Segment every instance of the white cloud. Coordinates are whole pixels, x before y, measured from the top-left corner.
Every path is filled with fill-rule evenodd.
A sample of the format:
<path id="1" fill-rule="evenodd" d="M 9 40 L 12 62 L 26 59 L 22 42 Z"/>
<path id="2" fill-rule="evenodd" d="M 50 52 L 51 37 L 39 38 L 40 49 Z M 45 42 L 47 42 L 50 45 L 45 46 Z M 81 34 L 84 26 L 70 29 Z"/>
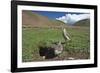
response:
<path id="1" fill-rule="evenodd" d="M 90 14 L 65 14 L 67 15 L 63 16 L 56 18 L 56 19 L 64 22 L 69 24 L 73 24 L 78 21 L 85 19 L 89 19 L 90 18 Z"/>

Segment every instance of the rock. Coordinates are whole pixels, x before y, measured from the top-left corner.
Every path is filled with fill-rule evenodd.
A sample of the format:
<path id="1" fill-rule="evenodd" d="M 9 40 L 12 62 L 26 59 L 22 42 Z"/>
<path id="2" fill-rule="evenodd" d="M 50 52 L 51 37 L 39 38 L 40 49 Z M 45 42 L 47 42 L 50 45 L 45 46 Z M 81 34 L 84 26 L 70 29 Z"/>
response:
<path id="1" fill-rule="evenodd" d="M 67 58 L 70 60 L 74 60 L 76 58 L 71 57 Z"/>

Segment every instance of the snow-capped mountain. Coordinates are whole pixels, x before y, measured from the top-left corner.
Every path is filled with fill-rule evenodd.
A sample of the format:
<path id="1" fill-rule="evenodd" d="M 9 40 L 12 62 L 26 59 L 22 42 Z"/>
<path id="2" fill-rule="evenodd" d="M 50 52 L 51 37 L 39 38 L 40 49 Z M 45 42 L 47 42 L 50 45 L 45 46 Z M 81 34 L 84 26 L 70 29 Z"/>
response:
<path id="1" fill-rule="evenodd" d="M 63 16 L 56 18 L 56 19 L 64 22 L 65 23 L 71 24 L 72 25 L 78 21 L 86 19 L 90 19 L 90 14 L 65 14 L 67 15 Z"/>

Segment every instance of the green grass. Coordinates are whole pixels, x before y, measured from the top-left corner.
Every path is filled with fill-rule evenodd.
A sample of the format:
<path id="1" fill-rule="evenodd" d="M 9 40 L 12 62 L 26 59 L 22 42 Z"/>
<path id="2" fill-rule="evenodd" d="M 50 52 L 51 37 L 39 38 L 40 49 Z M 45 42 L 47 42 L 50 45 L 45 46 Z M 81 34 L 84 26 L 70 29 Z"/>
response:
<path id="1" fill-rule="evenodd" d="M 62 30 L 60 29 L 58 29 L 54 28 L 56 29 L 51 28 L 47 29 L 49 28 L 23 28 L 22 33 L 22 58 L 23 62 L 38 61 L 39 61 L 43 59 L 39 56 L 38 49 L 39 45 L 44 42 L 48 44 L 50 47 L 51 43 L 51 42 L 64 41 L 65 41 L 62 34 Z M 64 52 L 68 52 L 69 54 L 73 54 L 81 52 L 84 52 L 88 57 L 89 59 L 89 57 L 88 53 L 89 55 L 90 41 L 90 37 L 89 39 L 90 34 L 89 29 L 88 27 L 84 27 L 74 28 L 69 27 L 67 28 L 66 28 L 69 34 L 70 34 L 71 40 L 72 41 L 67 41 L 67 43 L 65 45 Z M 66 54 L 64 54 L 61 56 L 67 57 Z M 84 56 L 83 57 L 84 59 Z"/>

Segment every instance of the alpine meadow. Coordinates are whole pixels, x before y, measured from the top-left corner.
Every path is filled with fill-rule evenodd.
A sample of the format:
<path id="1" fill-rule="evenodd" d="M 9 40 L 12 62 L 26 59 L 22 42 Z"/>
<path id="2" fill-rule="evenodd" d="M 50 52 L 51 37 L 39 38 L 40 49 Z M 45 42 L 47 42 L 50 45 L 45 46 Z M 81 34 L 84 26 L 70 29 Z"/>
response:
<path id="1" fill-rule="evenodd" d="M 72 25 L 70 25 L 67 23 L 65 23 L 62 21 L 54 19 L 52 19 L 48 17 L 38 13 L 39 12 L 24 10 L 22 12 L 22 61 L 24 62 L 43 61 L 47 61 L 64 60 L 72 60 L 89 59 L 90 57 L 90 19 L 85 19 L 78 21 Z M 70 40 L 65 40 L 65 38 L 63 34 L 63 29 L 64 27 L 69 35 Z M 57 47 L 59 50 L 59 44 L 64 49 L 60 49 L 61 51 L 62 52 L 58 52 L 57 48 L 55 52 L 55 48 L 53 46 Z M 43 48 L 46 50 L 42 50 L 43 53 L 45 53 L 43 56 L 43 54 L 41 55 L 41 48 Z M 49 57 L 47 54 L 51 54 L 49 55 L 53 57 Z M 51 50 L 52 48 L 53 50 L 53 51 Z M 47 58 L 45 57 L 48 56 Z"/>

